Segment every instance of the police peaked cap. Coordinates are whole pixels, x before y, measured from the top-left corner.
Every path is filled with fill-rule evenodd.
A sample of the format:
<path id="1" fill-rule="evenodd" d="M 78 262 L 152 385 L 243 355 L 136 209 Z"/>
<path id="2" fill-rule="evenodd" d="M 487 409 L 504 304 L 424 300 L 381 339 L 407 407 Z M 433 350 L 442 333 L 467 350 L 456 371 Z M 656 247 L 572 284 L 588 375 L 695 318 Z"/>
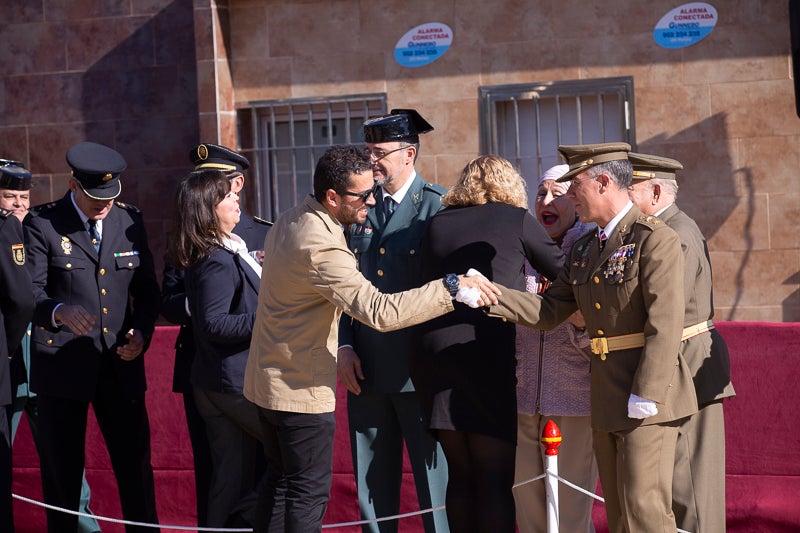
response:
<path id="1" fill-rule="evenodd" d="M 406 141 L 414 143 L 418 142 L 418 135 L 432 131 L 434 129 L 415 109 L 392 109 L 390 114 L 366 120 L 363 124 L 364 141 L 368 143 L 377 143 L 395 141 Z"/>
<path id="2" fill-rule="evenodd" d="M 220 170 L 224 172 L 242 172 L 250 167 L 250 161 L 242 155 L 224 146 L 208 143 L 203 143 L 192 149 L 189 155 L 191 160 L 195 166 L 195 170 L 214 169 Z"/>
<path id="3" fill-rule="evenodd" d="M 99 200 L 110 200 L 117 197 L 121 192 L 120 174 L 127 166 L 125 160 L 121 154 L 109 147 L 92 142 L 82 142 L 72 147 L 67 151 L 66 158 L 67 162 L 71 168 L 74 179 L 78 182 L 85 193 L 91 198 Z"/>
<path id="4" fill-rule="evenodd" d="M 0 159 L 0 189 L 4 189 L 25 191 L 31 189 L 31 173 L 25 168 L 21 162 L 13 160 Z"/>

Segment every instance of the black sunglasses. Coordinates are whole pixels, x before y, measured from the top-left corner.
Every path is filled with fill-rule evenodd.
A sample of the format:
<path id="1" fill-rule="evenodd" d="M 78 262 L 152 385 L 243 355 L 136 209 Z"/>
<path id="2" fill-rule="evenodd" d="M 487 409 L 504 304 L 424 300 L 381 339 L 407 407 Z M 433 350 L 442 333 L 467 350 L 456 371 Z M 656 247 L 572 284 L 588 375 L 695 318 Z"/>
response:
<path id="1" fill-rule="evenodd" d="M 371 195 L 377 198 L 377 192 L 379 187 L 376 183 L 373 188 L 367 191 L 359 193 L 347 191 L 341 192 L 337 194 L 352 196 L 360 198 L 365 204 L 370 196 Z"/>

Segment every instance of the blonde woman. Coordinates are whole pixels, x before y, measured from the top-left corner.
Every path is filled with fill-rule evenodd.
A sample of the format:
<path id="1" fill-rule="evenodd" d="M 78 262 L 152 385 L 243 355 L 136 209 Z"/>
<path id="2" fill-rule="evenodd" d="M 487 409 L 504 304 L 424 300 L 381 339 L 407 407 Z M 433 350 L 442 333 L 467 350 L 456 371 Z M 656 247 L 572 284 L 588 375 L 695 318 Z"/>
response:
<path id="1" fill-rule="evenodd" d="M 456 311 L 419 327 L 421 350 L 411 352 L 410 367 L 412 378 L 421 400 L 425 422 L 441 444 L 448 462 L 449 476 L 446 500 L 447 513 L 451 531 L 493 532 L 515 532 L 515 509 L 512 491 L 517 433 L 515 381 L 515 325 L 488 317 L 481 311 L 456 303 Z M 563 262 L 563 253 L 529 211 L 525 182 L 507 160 L 491 155 L 476 158 L 466 165 L 454 187 L 441 199 L 446 207 L 431 219 L 421 246 L 424 280 L 431 280 L 453 271 L 465 271 L 472 266 L 490 279 L 511 288 L 525 290 L 525 260 L 549 277 L 555 277 Z"/>

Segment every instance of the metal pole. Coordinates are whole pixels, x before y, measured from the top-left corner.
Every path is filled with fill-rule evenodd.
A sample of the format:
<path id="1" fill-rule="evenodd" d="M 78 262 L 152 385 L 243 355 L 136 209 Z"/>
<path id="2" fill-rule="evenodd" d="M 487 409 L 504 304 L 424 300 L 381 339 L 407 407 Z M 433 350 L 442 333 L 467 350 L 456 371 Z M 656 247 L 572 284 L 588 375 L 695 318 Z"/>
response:
<path id="1" fill-rule="evenodd" d="M 561 444 L 562 438 L 559 427 L 552 420 L 548 420 L 542 433 L 541 441 L 545 449 L 545 469 L 546 475 L 545 479 L 546 495 L 547 517 L 547 533 L 559 533 L 558 471 L 558 448 Z"/>

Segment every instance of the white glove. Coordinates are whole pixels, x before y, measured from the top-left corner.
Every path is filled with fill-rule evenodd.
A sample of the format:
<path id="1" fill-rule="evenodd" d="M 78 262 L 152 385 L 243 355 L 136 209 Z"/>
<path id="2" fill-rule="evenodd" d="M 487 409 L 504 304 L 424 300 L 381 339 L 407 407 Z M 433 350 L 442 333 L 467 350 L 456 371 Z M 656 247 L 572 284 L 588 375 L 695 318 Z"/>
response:
<path id="1" fill-rule="evenodd" d="M 470 288 L 461 288 L 457 293 L 455 300 L 465 304 L 472 308 L 478 308 L 479 306 L 477 302 L 481 292 L 476 288 L 472 287 Z M 483 276 L 480 272 L 475 269 L 471 268 L 466 272 L 465 277 L 477 276 Z"/>
<path id="2" fill-rule="evenodd" d="M 658 410 L 655 402 L 638 396 L 633 394 L 631 394 L 628 401 L 628 418 L 641 419 L 647 418 L 657 414 Z"/>
<path id="3" fill-rule="evenodd" d="M 482 293 L 477 288 L 473 287 L 464 288 L 460 288 L 457 293 L 455 299 L 457 301 L 465 304 L 472 308 L 479 308 L 478 301 Z"/>

